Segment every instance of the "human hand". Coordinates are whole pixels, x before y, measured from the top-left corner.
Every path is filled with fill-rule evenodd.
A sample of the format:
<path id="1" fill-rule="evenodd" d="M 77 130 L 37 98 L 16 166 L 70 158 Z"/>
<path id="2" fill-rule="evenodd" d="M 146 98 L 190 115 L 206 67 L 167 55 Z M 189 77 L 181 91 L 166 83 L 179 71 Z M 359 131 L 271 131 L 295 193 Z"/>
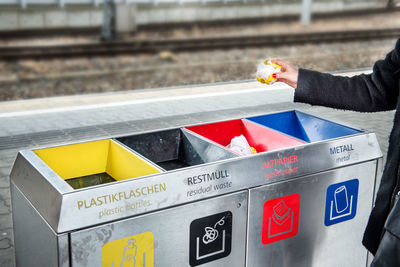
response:
<path id="1" fill-rule="evenodd" d="M 281 72 L 275 73 L 273 77 L 277 79 L 277 81 L 282 82 L 283 82 L 294 88 L 297 88 L 298 76 L 298 69 L 292 65 L 284 61 L 277 59 L 275 59 L 270 61 L 281 66 Z"/>

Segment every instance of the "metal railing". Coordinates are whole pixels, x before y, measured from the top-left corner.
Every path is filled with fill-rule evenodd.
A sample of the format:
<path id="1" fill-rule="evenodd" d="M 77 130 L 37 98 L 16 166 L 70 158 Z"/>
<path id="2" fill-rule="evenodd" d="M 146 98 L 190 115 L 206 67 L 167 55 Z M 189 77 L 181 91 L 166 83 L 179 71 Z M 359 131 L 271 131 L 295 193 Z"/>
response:
<path id="1" fill-rule="evenodd" d="M 225 4 L 234 3 L 272 3 L 276 4 L 293 3 L 297 3 L 301 4 L 302 0 L 112 0 L 116 3 L 130 3 L 150 5 L 175 4 L 181 5 L 197 3 L 201 4 L 216 3 L 221 3 Z M 11 6 L 25 8 L 29 6 L 57 6 L 62 8 L 68 5 L 88 5 L 99 6 L 103 4 L 104 0 L 0 0 L 0 6 Z M 319 0 L 319 2 L 329 2 L 329 0 Z M 369 2 L 376 2 L 376 0 L 363 0 Z M 349 0 L 352 1 L 361 1 L 359 0 Z"/>

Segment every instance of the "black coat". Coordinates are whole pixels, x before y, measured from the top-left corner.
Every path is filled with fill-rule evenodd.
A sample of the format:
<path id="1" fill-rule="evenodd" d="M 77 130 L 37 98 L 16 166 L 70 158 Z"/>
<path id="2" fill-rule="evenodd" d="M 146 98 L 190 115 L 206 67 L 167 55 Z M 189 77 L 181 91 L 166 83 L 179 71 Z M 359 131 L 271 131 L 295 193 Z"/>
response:
<path id="1" fill-rule="evenodd" d="M 302 69 L 299 70 L 298 86 L 295 91 L 294 101 L 308 103 L 314 105 L 321 105 L 329 107 L 365 112 L 387 111 L 396 109 L 392 132 L 389 141 L 389 147 L 385 166 L 374 207 L 371 213 L 368 224 L 365 231 L 363 241 L 364 246 L 375 255 L 383 235 L 385 222 L 393 205 L 394 196 L 400 189 L 400 171 L 399 167 L 400 161 L 400 103 L 399 99 L 400 81 L 400 38 L 396 44 L 394 49 L 382 60 L 377 61 L 374 65 L 372 74 L 368 75 L 360 75 L 349 78 L 335 76 L 328 74 Z"/>

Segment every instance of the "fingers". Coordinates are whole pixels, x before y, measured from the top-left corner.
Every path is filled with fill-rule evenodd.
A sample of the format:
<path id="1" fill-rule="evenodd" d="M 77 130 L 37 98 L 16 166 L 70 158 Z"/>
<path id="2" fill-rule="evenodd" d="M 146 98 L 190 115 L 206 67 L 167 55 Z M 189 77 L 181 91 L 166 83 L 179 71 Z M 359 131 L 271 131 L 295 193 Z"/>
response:
<path id="1" fill-rule="evenodd" d="M 287 72 L 279 72 L 275 74 L 277 75 L 276 76 L 275 78 L 279 81 L 286 80 L 290 80 L 290 76 L 292 76 Z"/>
<path id="2" fill-rule="evenodd" d="M 274 74 L 274 78 L 275 78 L 278 80 L 286 78 L 284 77 L 287 76 L 286 72 L 279 72 Z"/>
<path id="3" fill-rule="evenodd" d="M 276 77 L 276 81 L 278 82 L 282 82 L 288 84 L 290 86 L 294 87 L 295 83 L 286 75 L 282 75 L 282 73 L 277 73 Z"/>
<path id="4" fill-rule="evenodd" d="M 284 65 L 287 63 L 279 59 L 273 59 L 270 61 L 279 65 Z"/>
<path id="5" fill-rule="evenodd" d="M 276 64 L 281 66 L 281 70 L 284 71 L 288 68 L 287 67 L 289 64 L 284 61 L 277 59 L 273 59 L 270 61 Z"/>

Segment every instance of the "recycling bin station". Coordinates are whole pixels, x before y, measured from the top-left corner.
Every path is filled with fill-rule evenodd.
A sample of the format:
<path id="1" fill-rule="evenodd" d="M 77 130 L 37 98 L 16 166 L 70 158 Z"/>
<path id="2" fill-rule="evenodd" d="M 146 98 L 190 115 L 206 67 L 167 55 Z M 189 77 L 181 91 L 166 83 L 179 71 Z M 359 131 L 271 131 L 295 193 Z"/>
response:
<path id="1" fill-rule="evenodd" d="M 374 201 L 375 189 L 382 166 L 382 154 L 374 133 L 337 123 L 296 110 L 224 121 L 210 122 L 163 130 L 35 149 L 19 151 L 10 176 L 13 212 L 16 259 L 18 266 L 203 266 L 367 266 L 367 252 L 361 245 L 362 235 Z M 255 154 L 242 156 L 228 146 L 233 138 L 243 135 Z"/>

